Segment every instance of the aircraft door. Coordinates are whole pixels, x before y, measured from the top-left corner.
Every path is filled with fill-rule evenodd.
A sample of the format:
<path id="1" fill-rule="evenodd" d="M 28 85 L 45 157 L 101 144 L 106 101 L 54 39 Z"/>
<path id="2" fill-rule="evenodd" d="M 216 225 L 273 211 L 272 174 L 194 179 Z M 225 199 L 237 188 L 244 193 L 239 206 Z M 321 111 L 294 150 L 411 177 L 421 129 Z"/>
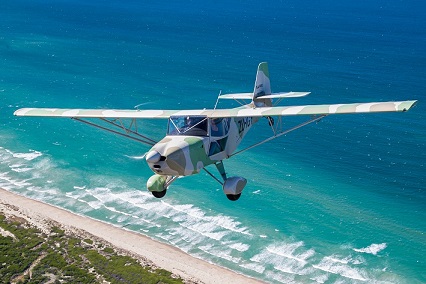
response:
<path id="1" fill-rule="evenodd" d="M 209 119 L 210 133 L 210 141 L 209 156 L 212 156 L 222 152 L 224 152 L 226 145 L 228 137 L 230 124 L 230 118 L 216 118 L 212 119 Z"/>

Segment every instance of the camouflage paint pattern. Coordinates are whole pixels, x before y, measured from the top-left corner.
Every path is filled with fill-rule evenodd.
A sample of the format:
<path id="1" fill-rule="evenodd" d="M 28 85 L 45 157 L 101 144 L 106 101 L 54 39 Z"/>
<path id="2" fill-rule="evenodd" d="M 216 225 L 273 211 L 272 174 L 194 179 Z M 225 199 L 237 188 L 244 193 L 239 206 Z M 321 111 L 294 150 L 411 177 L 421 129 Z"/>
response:
<path id="1" fill-rule="evenodd" d="M 150 177 L 147 182 L 147 189 L 152 192 L 155 191 L 160 192 L 164 190 L 164 188 L 166 181 L 167 177 L 165 176 L 158 175 L 154 175 Z"/>
<path id="2" fill-rule="evenodd" d="M 146 157 L 147 162 L 152 171 L 159 175 L 178 176 L 183 176 L 192 175 L 198 173 L 206 166 L 216 162 L 208 157 L 209 137 L 185 136 L 167 136 L 152 147 L 149 151 Z M 161 158 L 157 159 L 156 153 L 159 153 Z M 156 157 L 152 159 L 151 157 Z"/>

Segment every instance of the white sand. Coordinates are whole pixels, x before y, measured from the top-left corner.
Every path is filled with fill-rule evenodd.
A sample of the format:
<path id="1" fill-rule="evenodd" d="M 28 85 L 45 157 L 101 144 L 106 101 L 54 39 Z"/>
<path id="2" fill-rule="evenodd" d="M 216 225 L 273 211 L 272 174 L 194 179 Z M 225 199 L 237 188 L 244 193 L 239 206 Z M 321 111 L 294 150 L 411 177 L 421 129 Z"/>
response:
<path id="1" fill-rule="evenodd" d="M 153 240 L 140 234 L 134 233 L 87 217 L 83 217 L 62 209 L 37 201 L 0 189 L 0 210 L 9 215 L 14 215 L 25 218 L 34 225 L 43 230 L 48 230 L 47 224 L 52 220 L 59 223 L 69 230 L 73 230 L 77 232 L 81 230 L 110 243 L 118 249 L 125 250 L 140 257 L 147 259 L 159 267 L 169 271 L 191 281 L 202 283 L 259 283 L 261 282 L 242 275 L 229 270 L 190 256 L 184 252 L 176 248 Z"/>

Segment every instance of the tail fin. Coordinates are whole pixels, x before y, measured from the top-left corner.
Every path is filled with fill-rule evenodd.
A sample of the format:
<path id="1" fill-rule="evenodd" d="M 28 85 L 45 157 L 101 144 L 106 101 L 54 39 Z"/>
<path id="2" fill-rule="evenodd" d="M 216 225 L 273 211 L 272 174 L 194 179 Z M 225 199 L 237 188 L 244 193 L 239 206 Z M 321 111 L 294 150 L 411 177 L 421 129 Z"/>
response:
<path id="1" fill-rule="evenodd" d="M 256 105 L 257 106 L 263 105 L 270 105 L 271 103 L 271 99 L 262 99 L 262 96 L 271 95 L 271 90 L 268 66 L 267 62 L 263 62 L 259 64 L 256 76 L 256 79 L 253 94 L 253 101 Z"/>
<path id="2" fill-rule="evenodd" d="M 286 92 L 272 93 L 271 90 L 268 66 L 267 62 L 263 62 L 258 65 L 255 84 L 254 88 L 253 93 L 238 93 L 219 95 L 217 99 L 233 99 L 237 101 L 242 100 L 252 100 L 250 107 L 268 107 L 272 106 L 272 99 L 278 99 L 277 103 L 284 98 L 289 98 L 302 97 L 311 93 L 309 92 Z"/>

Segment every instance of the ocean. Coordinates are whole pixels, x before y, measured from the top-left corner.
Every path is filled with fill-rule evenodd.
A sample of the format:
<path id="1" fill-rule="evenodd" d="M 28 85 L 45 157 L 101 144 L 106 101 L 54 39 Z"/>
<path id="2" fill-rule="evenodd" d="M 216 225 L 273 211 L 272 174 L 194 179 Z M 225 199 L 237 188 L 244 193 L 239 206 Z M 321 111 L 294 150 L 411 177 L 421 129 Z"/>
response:
<path id="1" fill-rule="evenodd" d="M 424 90 L 426 70 L 426 5 L 424 1 L 277 1 L 162 1 L 2 0 L 0 8 L 0 186 L 10 191 L 133 231 L 179 248 L 193 256 L 269 283 L 426 283 L 426 108 Z M 219 184 L 204 172 L 177 180 L 163 199 L 155 199 L 146 189 L 146 182 L 152 173 L 141 156 L 149 149 L 145 145 L 92 128 L 69 119 L 13 117 L 13 112 L 20 107 L 99 108 L 133 109 L 138 104 L 147 109 L 172 109 L 213 108 L 219 93 L 248 92 L 253 90 L 257 64 L 268 61 L 273 91 L 310 91 L 310 96 L 283 100 L 282 105 L 292 105 L 400 100 L 420 100 L 415 108 L 406 113 L 339 115 L 329 117 L 225 161 L 228 174 L 246 177 L 249 181 L 239 201 L 233 202 L 227 200 Z M 140 124 L 147 134 L 159 141 L 166 133 L 166 120 L 144 120 Z M 266 120 L 258 123 L 246 137 L 240 149 L 272 134 Z M 287 128 L 299 123 L 302 119 L 290 117 L 283 120 Z M 219 102 L 218 108 L 237 107 L 235 102 Z"/>

